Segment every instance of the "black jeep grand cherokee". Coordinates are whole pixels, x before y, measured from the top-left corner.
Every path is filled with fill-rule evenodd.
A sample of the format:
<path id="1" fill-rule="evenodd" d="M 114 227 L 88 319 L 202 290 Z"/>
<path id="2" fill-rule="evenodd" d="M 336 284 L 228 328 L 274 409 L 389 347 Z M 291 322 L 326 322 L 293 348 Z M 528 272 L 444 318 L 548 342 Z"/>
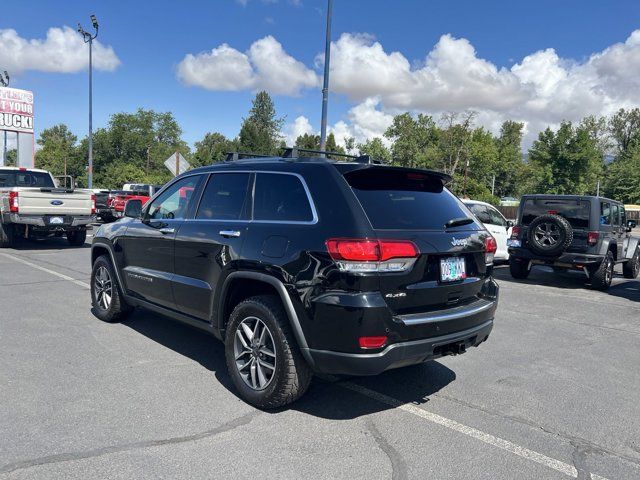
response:
<path id="1" fill-rule="evenodd" d="M 490 274 L 496 242 L 456 197 L 443 186 L 450 178 L 438 172 L 378 165 L 363 157 L 338 162 L 317 157 L 298 157 L 295 148 L 282 157 L 242 159 L 193 170 L 174 179 L 142 208 L 138 200 L 127 203 L 125 219 L 99 228 L 92 244 L 91 297 L 95 316 L 106 321 L 117 321 L 138 305 L 208 331 L 224 342 L 229 373 L 242 398 L 258 407 L 273 408 L 294 401 L 306 391 L 313 373 L 369 375 L 447 355 L 458 354 L 485 341 L 491 331 L 498 298 L 498 286 Z"/>

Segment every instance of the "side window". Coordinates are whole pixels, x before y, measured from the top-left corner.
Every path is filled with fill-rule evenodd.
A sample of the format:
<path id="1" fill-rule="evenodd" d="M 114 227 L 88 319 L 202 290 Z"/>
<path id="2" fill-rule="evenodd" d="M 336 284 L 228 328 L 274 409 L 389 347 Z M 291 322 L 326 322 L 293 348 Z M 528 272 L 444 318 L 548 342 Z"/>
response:
<path id="1" fill-rule="evenodd" d="M 618 226 L 620 225 L 619 216 L 619 207 L 617 204 L 613 204 L 612 209 L 612 222 L 614 226 Z"/>
<path id="2" fill-rule="evenodd" d="M 492 207 L 487 207 L 488 212 L 491 219 L 491 223 L 495 225 L 504 226 L 506 227 L 507 223 L 503 216 L 501 215 L 499 211 Z"/>
<path id="3" fill-rule="evenodd" d="M 181 179 L 169 187 L 163 194 L 153 201 L 147 212 L 146 218 L 151 220 L 166 219 L 183 219 L 187 216 L 193 193 L 197 188 L 198 184 L 202 181 L 202 175 L 195 175 Z"/>
<path id="4" fill-rule="evenodd" d="M 487 210 L 486 206 L 478 204 L 471 204 L 467 206 L 471 211 L 478 219 L 478 220 L 484 224 L 492 224 L 492 219 Z"/>
<path id="5" fill-rule="evenodd" d="M 240 220 L 247 217 L 244 214 L 246 209 L 247 193 L 250 175 L 247 173 L 214 173 L 210 178 L 204 191 L 196 217 L 198 219 L 223 220 Z"/>
<path id="6" fill-rule="evenodd" d="M 600 224 L 603 225 L 611 225 L 611 208 L 610 203 L 606 202 L 601 202 L 600 211 Z"/>
<path id="7" fill-rule="evenodd" d="M 301 181 L 297 176 L 282 174 L 258 173 L 256 176 L 254 208 L 253 220 L 310 222 L 314 220 L 312 209 L 305 189 Z"/>
<path id="8" fill-rule="evenodd" d="M 624 206 L 620 206 L 620 224 L 626 227 L 627 226 L 627 222 L 626 213 Z"/>

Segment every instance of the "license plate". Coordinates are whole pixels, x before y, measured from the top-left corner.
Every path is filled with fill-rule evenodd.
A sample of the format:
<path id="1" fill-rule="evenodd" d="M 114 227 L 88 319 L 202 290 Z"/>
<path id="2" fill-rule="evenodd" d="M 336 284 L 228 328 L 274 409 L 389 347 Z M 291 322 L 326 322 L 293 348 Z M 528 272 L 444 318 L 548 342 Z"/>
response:
<path id="1" fill-rule="evenodd" d="M 63 224 L 64 222 L 64 221 L 63 217 L 51 217 L 49 223 L 54 225 L 57 224 Z"/>
<path id="2" fill-rule="evenodd" d="M 441 259 L 440 262 L 441 281 L 446 282 L 450 282 L 465 279 L 466 277 L 466 270 L 465 259 L 462 257 L 450 257 Z"/>
<path id="3" fill-rule="evenodd" d="M 521 241 L 517 239 L 508 239 L 507 242 L 507 246 L 510 247 L 521 247 Z"/>

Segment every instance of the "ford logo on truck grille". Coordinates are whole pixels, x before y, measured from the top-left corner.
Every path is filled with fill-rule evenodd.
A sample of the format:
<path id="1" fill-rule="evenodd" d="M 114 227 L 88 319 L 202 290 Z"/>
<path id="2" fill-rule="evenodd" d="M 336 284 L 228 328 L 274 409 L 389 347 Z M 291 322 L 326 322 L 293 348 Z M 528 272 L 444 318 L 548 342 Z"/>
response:
<path id="1" fill-rule="evenodd" d="M 49 203 L 51 203 L 51 205 L 58 206 L 63 205 L 64 202 L 61 200 L 53 200 Z"/>

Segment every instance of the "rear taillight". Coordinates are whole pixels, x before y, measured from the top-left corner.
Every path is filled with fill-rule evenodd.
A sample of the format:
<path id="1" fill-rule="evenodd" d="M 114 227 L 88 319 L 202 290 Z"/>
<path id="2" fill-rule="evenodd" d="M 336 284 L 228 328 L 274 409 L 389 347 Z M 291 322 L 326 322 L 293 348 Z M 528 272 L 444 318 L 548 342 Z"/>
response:
<path id="1" fill-rule="evenodd" d="M 387 336 L 369 336 L 367 337 L 359 337 L 359 344 L 360 348 L 365 349 L 374 349 L 383 347 L 387 341 Z"/>
<path id="2" fill-rule="evenodd" d="M 514 239 L 518 239 L 521 230 L 520 226 L 513 226 L 512 229 L 511 238 Z"/>
<path id="3" fill-rule="evenodd" d="M 96 197 L 93 193 L 91 196 L 91 215 L 96 214 L 97 209 L 96 206 Z"/>
<path id="4" fill-rule="evenodd" d="M 497 244 L 496 239 L 492 236 L 487 236 L 484 241 L 485 258 L 485 262 L 488 266 L 493 263 L 494 257 L 497 250 Z"/>
<path id="5" fill-rule="evenodd" d="M 9 198 L 9 208 L 10 212 L 14 213 L 18 213 L 19 211 L 19 193 L 16 191 L 11 191 L 10 190 L 8 200 Z"/>
<path id="6" fill-rule="evenodd" d="M 593 231 L 589 231 L 587 237 L 587 241 L 590 246 L 593 246 L 597 244 L 599 239 L 599 232 Z"/>
<path id="7" fill-rule="evenodd" d="M 408 270 L 412 267 L 419 254 L 418 248 L 413 242 L 404 240 L 347 239 L 334 239 L 326 240 L 326 246 L 331 257 L 335 260 L 342 271 L 357 272 L 395 272 Z"/>

